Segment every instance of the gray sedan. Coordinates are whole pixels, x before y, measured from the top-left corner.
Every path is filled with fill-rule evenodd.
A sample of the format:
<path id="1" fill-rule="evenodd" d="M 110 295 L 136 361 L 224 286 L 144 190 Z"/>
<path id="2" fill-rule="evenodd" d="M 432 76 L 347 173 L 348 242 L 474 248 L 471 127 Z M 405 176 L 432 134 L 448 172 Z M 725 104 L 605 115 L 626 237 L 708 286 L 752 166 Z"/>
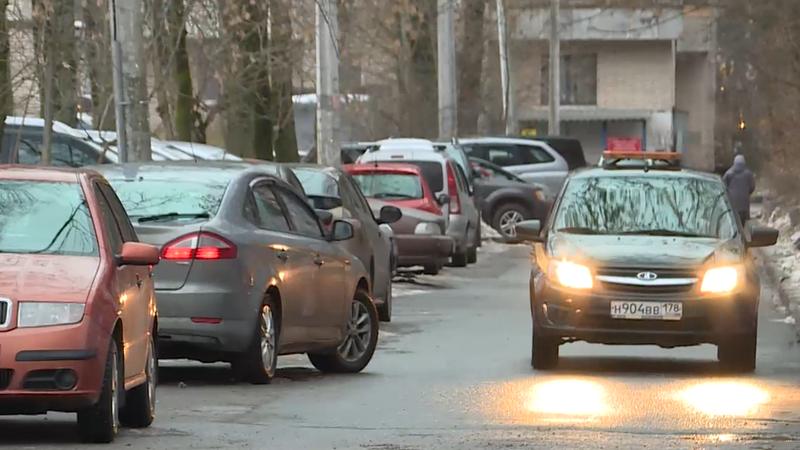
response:
<path id="1" fill-rule="evenodd" d="M 140 240 L 160 246 L 162 262 L 154 271 L 159 313 L 159 350 L 161 358 L 190 358 L 205 362 L 229 361 L 242 378 L 254 383 L 268 383 L 275 373 L 278 354 L 307 353 L 314 366 L 325 372 L 360 372 L 371 360 L 378 338 L 378 316 L 370 297 L 369 277 L 361 262 L 333 242 L 353 238 L 353 224 L 345 220 L 334 221 L 330 235 L 325 233 L 314 210 L 290 185 L 258 169 L 243 169 L 242 164 L 220 162 L 199 164 L 163 163 L 95 167 L 112 183 L 134 224 Z"/>

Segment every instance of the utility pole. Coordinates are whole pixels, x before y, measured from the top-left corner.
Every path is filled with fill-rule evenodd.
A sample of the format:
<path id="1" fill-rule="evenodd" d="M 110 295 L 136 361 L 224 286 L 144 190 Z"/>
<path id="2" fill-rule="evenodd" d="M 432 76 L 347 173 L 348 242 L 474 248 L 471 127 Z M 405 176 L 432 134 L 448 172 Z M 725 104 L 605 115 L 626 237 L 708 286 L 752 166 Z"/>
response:
<path id="1" fill-rule="evenodd" d="M 502 115 L 505 125 L 505 131 L 506 135 L 511 136 L 516 134 L 516 118 L 514 113 L 513 96 L 511 95 L 510 76 L 510 68 L 508 46 L 507 22 L 504 5 L 504 0 L 496 0 L 497 18 L 498 40 L 500 62 L 501 78 L 502 102 Z"/>
<path id="2" fill-rule="evenodd" d="M 117 127 L 117 143 L 120 162 L 151 160 L 151 152 L 149 118 L 149 104 L 147 97 L 145 56 L 143 47 L 144 11 L 144 0 L 110 0 L 112 52 L 114 75 L 113 79 Z"/>
<path id="3" fill-rule="evenodd" d="M 341 166 L 341 154 L 337 136 L 338 126 L 339 86 L 339 54 L 337 44 L 338 19 L 337 0 L 317 0 L 316 17 L 316 63 L 317 129 L 316 135 L 317 151 L 317 162 L 322 165 L 331 166 Z"/>
<path id="4" fill-rule="evenodd" d="M 439 137 L 443 139 L 449 139 L 457 136 L 457 92 L 454 32 L 454 0 L 437 0 L 437 49 L 438 59 L 437 64 L 438 86 L 439 132 Z"/>
<path id="5" fill-rule="evenodd" d="M 551 0 L 550 23 L 550 43 L 549 66 L 549 128 L 548 133 L 553 136 L 560 136 L 560 65 L 561 59 L 559 29 L 560 7 L 560 0 Z"/>

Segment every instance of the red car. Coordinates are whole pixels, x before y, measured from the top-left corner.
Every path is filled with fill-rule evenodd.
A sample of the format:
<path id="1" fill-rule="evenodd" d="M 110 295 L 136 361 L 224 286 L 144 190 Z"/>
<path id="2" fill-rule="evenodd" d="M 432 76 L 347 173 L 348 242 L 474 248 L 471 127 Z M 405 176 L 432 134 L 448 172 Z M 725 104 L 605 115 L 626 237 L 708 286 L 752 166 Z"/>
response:
<path id="1" fill-rule="evenodd" d="M 445 203 L 437 200 L 425 179 L 420 168 L 416 165 L 397 163 L 383 163 L 346 165 L 344 169 L 355 178 L 365 196 L 387 202 L 399 207 L 416 209 L 439 215 L 443 214 L 440 206 Z"/>
<path id="2" fill-rule="evenodd" d="M 0 166 L 0 360 L 0 414 L 43 414 L 49 411 L 76 412 L 81 437 L 88 442 L 111 442 L 121 424 L 136 427 L 147 427 L 153 422 L 155 410 L 156 361 L 155 332 L 158 323 L 151 268 L 159 261 L 158 248 L 138 242 L 128 217 L 113 190 L 99 174 L 90 171 L 28 168 L 16 166 Z"/>

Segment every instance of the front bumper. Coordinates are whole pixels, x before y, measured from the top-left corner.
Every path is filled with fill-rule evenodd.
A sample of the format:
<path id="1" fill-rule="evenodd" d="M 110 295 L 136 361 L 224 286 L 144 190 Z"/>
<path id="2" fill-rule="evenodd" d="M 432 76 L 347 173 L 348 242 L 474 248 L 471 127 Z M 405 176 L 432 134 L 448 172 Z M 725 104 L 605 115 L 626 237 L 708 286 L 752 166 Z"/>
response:
<path id="1" fill-rule="evenodd" d="M 395 235 L 395 239 L 398 249 L 398 267 L 407 267 L 419 265 L 440 264 L 444 264 L 452 253 L 454 244 L 452 237 L 441 235 L 412 235 Z"/>
<path id="2" fill-rule="evenodd" d="M 188 283 L 178 290 L 156 290 L 159 306 L 159 357 L 164 358 L 189 358 L 208 362 L 228 359 L 229 354 L 244 351 L 252 341 L 260 300 L 254 292 L 217 289 L 210 285 Z"/>
<path id="3" fill-rule="evenodd" d="M 96 403 L 99 397 L 105 365 L 106 351 L 110 337 L 108 333 L 85 316 L 83 321 L 77 324 L 60 326 L 29 328 L 18 328 L 0 333 L 0 414 L 36 414 L 52 411 L 74 412 Z M 71 371 L 76 377 L 76 384 L 70 389 L 60 389 L 50 383 L 58 371 Z"/>
<path id="4" fill-rule="evenodd" d="M 652 294 L 637 292 L 618 293 L 602 292 L 579 292 L 556 287 L 542 274 L 531 274 L 531 311 L 536 335 L 559 338 L 568 341 L 584 341 L 593 343 L 631 345 L 658 345 L 664 347 L 688 346 L 706 343 L 717 344 L 732 337 L 753 334 L 757 325 L 757 294 L 744 293 L 719 297 L 706 297 L 690 292 L 678 294 Z M 676 321 L 662 320 L 640 320 L 616 319 L 611 317 L 611 303 L 615 300 L 654 302 L 681 302 L 683 306 L 682 318 Z"/>

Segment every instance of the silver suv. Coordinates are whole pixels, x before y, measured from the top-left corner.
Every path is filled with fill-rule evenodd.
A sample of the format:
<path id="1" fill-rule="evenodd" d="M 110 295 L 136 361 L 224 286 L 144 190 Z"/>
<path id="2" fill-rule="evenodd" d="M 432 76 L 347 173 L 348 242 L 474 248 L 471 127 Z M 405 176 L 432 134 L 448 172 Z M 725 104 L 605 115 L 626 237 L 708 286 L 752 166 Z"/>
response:
<path id="1" fill-rule="evenodd" d="M 401 162 L 418 166 L 441 206 L 447 223 L 447 235 L 453 238 L 455 247 L 452 257 L 452 266 L 461 267 L 477 261 L 477 248 L 480 242 L 480 213 L 474 201 L 472 188 L 462 167 L 444 152 L 437 151 L 432 142 L 424 139 L 387 139 L 377 143 L 358 159 L 358 163 L 387 162 Z"/>

